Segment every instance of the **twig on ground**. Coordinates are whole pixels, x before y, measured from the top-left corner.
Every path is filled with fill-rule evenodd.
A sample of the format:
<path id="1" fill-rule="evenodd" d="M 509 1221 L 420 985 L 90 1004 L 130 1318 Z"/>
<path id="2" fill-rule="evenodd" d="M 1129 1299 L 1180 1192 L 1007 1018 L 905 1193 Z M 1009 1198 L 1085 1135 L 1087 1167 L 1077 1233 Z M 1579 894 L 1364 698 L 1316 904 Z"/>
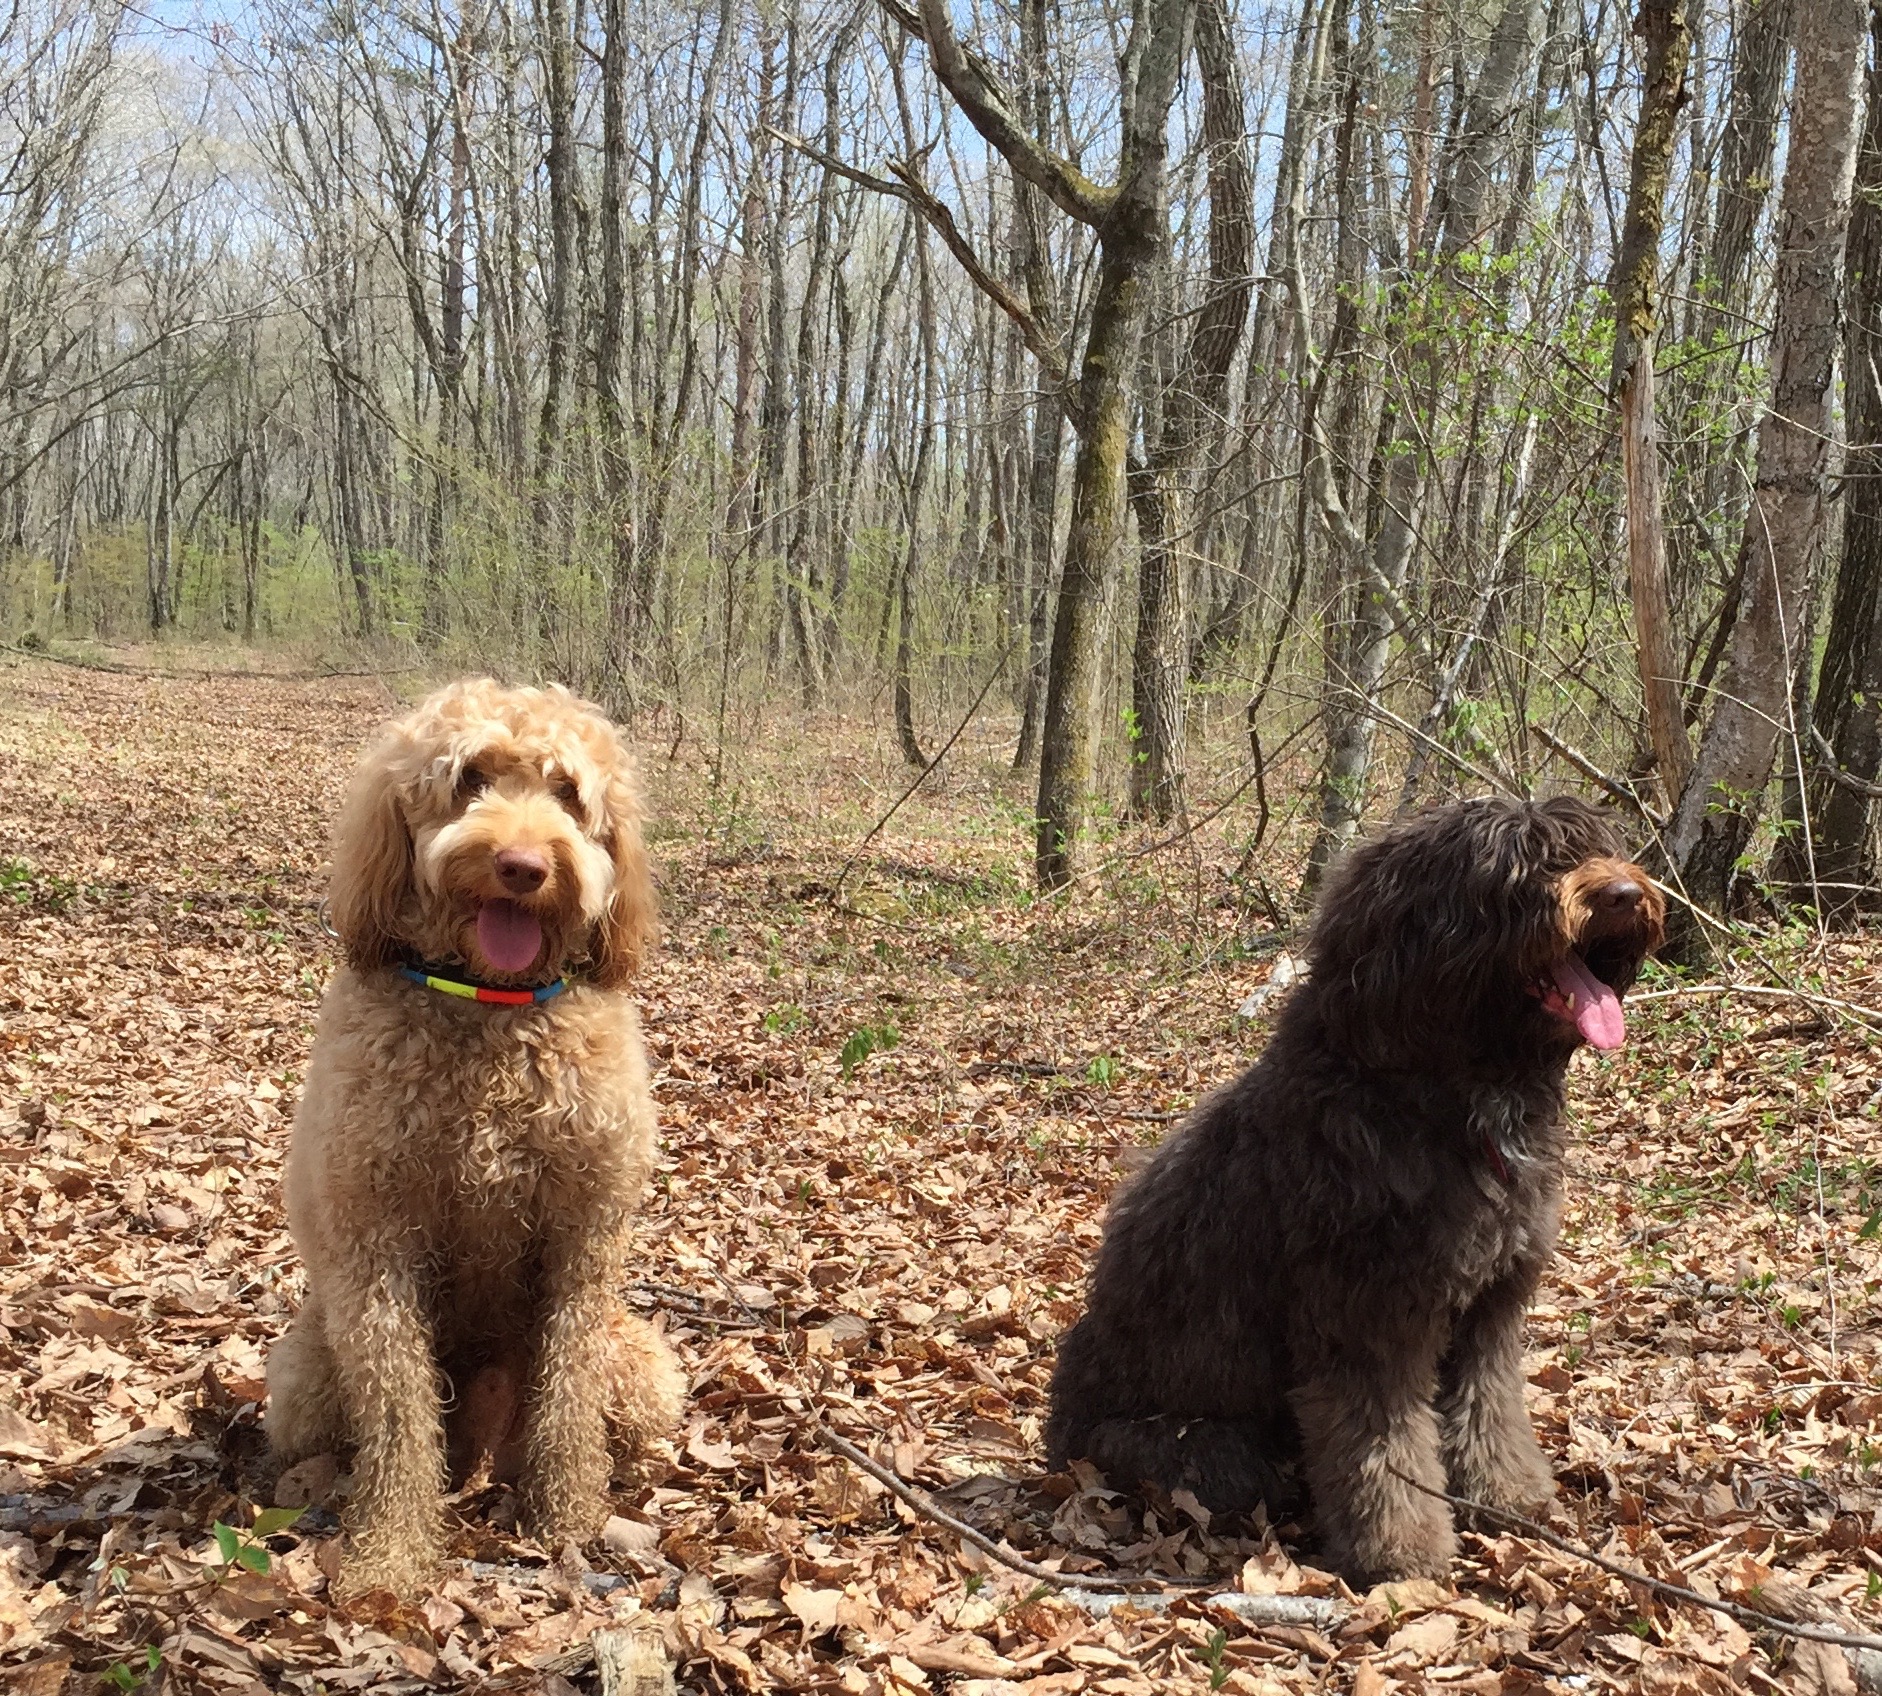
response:
<path id="1" fill-rule="evenodd" d="M 919 1490 L 818 1420 L 815 1426 L 822 1444 L 878 1482 L 921 1516 L 949 1530 L 992 1559 L 1022 1575 L 1048 1585 L 1099 1590 L 1170 1589 L 1204 1588 L 1224 1582 L 1221 1576 L 1187 1579 L 1111 1573 L 1089 1574 L 1058 1572 L 1023 1558 L 969 1524 L 939 1507 L 926 1492 Z"/>
<path id="2" fill-rule="evenodd" d="M 843 865 L 834 886 L 835 893 L 839 896 L 851 871 L 864 851 L 940 764 L 973 720 L 994 684 L 1004 672 L 1008 661 L 1016 649 L 1019 638 L 1016 634 L 999 656 L 981 688 L 950 735 L 916 776 L 862 838 Z"/>
<path id="3" fill-rule="evenodd" d="M 1697 995 L 1739 995 L 1798 1001 L 1821 1010 L 1841 1013 L 1867 1024 L 1872 1028 L 1882 1028 L 1882 1013 L 1846 1000 L 1782 986 L 1720 983 L 1681 986 L 1631 995 L 1630 1000 L 1635 1003 Z"/>
<path id="4" fill-rule="evenodd" d="M 356 670 L 303 669 L 284 671 L 174 667 L 142 667 L 82 659 L 13 643 L 0 643 L 0 651 L 18 654 L 26 658 L 70 668 L 114 675 L 170 680 L 291 682 L 378 678 L 409 675 L 421 669 L 418 665 Z"/>
<path id="5" fill-rule="evenodd" d="M 1415 1479 L 1394 1466 L 1394 1475 L 1418 1490 L 1485 1519 L 1521 1533 L 1623 1580 L 1666 1597 L 1726 1615 L 1745 1624 L 1795 1637 L 1855 1650 L 1882 1652 L 1882 1636 L 1837 1630 L 1767 1613 L 1655 1577 L 1612 1560 L 1555 1533 L 1526 1516 L 1444 1491 Z"/>

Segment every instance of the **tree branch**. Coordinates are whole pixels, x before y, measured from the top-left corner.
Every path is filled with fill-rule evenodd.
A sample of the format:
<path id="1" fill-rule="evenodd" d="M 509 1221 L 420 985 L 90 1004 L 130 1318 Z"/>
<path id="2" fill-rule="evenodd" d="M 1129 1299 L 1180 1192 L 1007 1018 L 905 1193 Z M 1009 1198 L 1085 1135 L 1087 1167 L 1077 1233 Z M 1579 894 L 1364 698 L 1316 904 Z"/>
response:
<path id="1" fill-rule="evenodd" d="M 1819 769 L 1836 784 L 1868 799 L 1882 800 L 1882 785 L 1859 777 L 1843 769 L 1837 762 L 1835 751 L 1818 726 L 1811 724 L 1810 733 L 1820 759 Z"/>
<path id="2" fill-rule="evenodd" d="M 983 61 L 963 48 L 953 32 L 943 0 L 919 0 L 919 13 L 897 0 L 877 0 L 902 29 L 926 42 L 936 74 L 983 137 L 1000 152 L 1014 171 L 1046 193 L 1065 213 L 1094 228 L 1106 218 L 1117 196 L 1117 190 L 1095 183 L 1069 163 L 1042 147 L 1015 116 L 1005 92 Z"/>
<path id="3" fill-rule="evenodd" d="M 894 181 L 860 169 L 823 150 L 804 137 L 765 126 L 773 137 L 818 165 L 876 193 L 899 199 L 913 208 L 933 227 L 973 282 L 1013 321 L 1048 379 L 1063 389 L 1068 375 L 1063 349 L 1038 320 L 1028 305 L 988 269 L 957 224 L 949 208 L 921 183 L 910 162 L 890 161 Z"/>

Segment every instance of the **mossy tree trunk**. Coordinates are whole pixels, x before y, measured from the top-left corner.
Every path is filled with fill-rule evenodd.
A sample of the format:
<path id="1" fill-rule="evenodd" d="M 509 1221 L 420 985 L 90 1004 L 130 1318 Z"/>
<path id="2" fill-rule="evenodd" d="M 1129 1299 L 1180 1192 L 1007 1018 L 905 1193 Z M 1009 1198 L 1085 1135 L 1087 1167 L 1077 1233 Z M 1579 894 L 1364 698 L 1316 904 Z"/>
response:
<path id="1" fill-rule="evenodd" d="M 1078 438 L 1066 551 L 1055 611 L 1041 738 L 1035 855 L 1036 880 L 1042 889 L 1062 888 L 1073 876 L 1093 783 L 1106 580 L 1116 560 L 1125 520 L 1130 397 L 1147 281 L 1168 241 L 1167 170 L 1169 119 L 1188 31 L 1190 0 L 1135 0 L 1120 76 L 1121 138 L 1117 181 L 1099 185 L 1043 142 L 976 58 L 962 50 L 943 0 L 921 0 L 918 14 L 897 0 L 880 1 L 904 28 L 926 40 L 936 75 L 969 120 L 1019 176 L 1096 234 L 1100 263 L 1080 371 L 1067 408 Z M 1002 298 L 1003 309 L 1026 322 L 1033 351 L 1050 353 L 1052 338 L 1011 295 Z M 925 216 L 938 223 L 935 207 L 923 197 Z M 974 281 L 987 288 L 993 280 L 981 269 Z"/>
<path id="2" fill-rule="evenodd" d="M 1667 581 L 1660 464 L 1656 432 L 1653 358 L 1657 327 L 1658 259 L 1679 110 L 1684 102 L 1690 35 L 1685 0 L 1643 0 L 1634 28 L 1644 42 L 1644 81 L 1622 237 L 1610 284 L 1615 314 L 1615 336 L 1610 391 L 1619 403 L 1628 533 L 1628 566 L 1640 675 L 1655 761 L 1669 799 L 1682 793 L 1692 763 L 1682 710 L 1680 669 L 1675 658 Z"/>

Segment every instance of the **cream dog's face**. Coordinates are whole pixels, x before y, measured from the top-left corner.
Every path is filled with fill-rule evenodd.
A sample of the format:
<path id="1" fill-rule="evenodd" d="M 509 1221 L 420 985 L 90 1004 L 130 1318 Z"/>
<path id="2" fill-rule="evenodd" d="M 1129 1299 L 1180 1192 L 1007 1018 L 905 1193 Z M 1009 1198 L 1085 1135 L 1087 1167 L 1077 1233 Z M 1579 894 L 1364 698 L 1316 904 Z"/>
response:
<path id="1" fill-rule="evenodd" d="M 330 905 L 335 925 L 357 964 L 388 964 L 404 956 L 434 963 L 461 962 L 474 974 L 500 984 L 541 982 L 573 967 L 606 984 L 625 981 L 653 927 L 652 897 L 639 830 L 640 808 L 629 760 L 608 720 L 564 690 L 505 689 L 482 680 L 450 685 L 398 723 L 361 764 L 337 833 Z"/>

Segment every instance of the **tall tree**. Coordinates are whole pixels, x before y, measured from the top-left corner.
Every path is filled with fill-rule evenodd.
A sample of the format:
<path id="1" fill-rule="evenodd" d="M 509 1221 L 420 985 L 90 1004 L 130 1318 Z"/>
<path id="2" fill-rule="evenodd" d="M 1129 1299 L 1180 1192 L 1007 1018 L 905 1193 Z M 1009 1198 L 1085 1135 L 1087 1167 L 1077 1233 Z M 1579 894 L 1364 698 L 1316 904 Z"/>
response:
<path id="1" fill-rule="evenodd" d="M 1691 42 L 1685 0 L 1643 0 L 1633 28 L 1644 44 L 1643 84 L 1622 237 L 1610 284 L 1616 329 L 1609 390 L 1619 407 L 1628 532 L 1628 564 L 1638 660 L 1652 746 L 1668 797 L 1680 795 L 1690 770 L 1691 752 L 1685 727 L 1667 584 L 1659 447 L 1656 434 L 1654 355 L 1657 326 L 1658 271 L 1665 202 Z"/>
<path id="2" fill-rule="evenodd" d="M 1857 912 L 1864 889 L 1874 878 L 1873 826 L 1876 779 L 1882 775 L 1882 9 L 1871 12 L 1871 53 L 1865 130 L 1860 152 L 1847 246 L 1847 302 L 1843 350 L 1844 414 L 1849 443 L 1842 479 L 1845 506 L 1842 547 L 1816 693 L 1812 728 L 1830 754 L 1830 771 L 1819 770 L 1808 791 L 1811 801 L 1808 818 L 1815 831 L 1815 874 L 1825 907 L 1842 920 Z"/>
<path id="3" fill-rule="evenodd" d="M 1114 184 L 1099 184 L 1033 134 L 982 58 L 962 50 L 943 0 L 922 0 L 918 14 L 894 0 L 881 0 L 903 26 L 926 41 L 935 72 L 971 123 L 1012 168 L 1067 214 L 1092 228 L 1098 243 L 1098 274 L 1071 411 L 1078 437 L 1070 520 L 1050 651 L 1036 811 L 1035 873 L 1041 889 L 1059 889 L 1073 877 L 1094 776 L 1104 597 L 1123 531 L 1130 424 L 1130 387 L 1149 276 L 1168 240 L 1167 183 L 1168 127 L 1188 26 L 1189 0 L 1136 0 L 1121 66 L 1119 163 Z M 1035 350 L 1049 345 L 1035 327 Z"/>
<path id="4" fill-rule="evenodd" d="M 1184 803 L 1185 695 L 1189 671 L 1187 554 L 1192 547 L 1192 469 L 1224 402 L 1253 287 L 1253 177 L 1247 151 L 1245 102 L 1225 0 L 1195 0 L 1194 43 L 1202 90 L 1203 140 L 1208 155 L 1209 263 L 1202 294 L 1142 466 L 1132 471 L 1131 487 L 1140 540 L 1138 619 L 1133 655 L 1132 696 L 1138 743 L 1129 778 L 1132 812 L 1167 821 Z"/>
<path id="5" fill-rule="evenodd" d="M 1858 137 L 1868 9 L 1863 0 L 1813 0 L 1796 19 L 1796 69 L 1781 207 L 1771 354 L 1771 397 L 1758 430 L 1756 480 L 1741 547 L 1744 594 L 1716 704 L 1668 835 L 1668 853 L 1689 901 L 1714 913 L 1726 910 L 1732 880 L 1747 849 L 1789 711 L 1793 674 L 1803 657 L 1799 637 L 1822 543 L 1823 487 L 1832 424 L 1830 385 L 1840 338 L 1840 287 Z M 1675 942 L 1689 956 L 1702 945 L 1699 925 L 1688 916 L 1677 928 Z"/>

